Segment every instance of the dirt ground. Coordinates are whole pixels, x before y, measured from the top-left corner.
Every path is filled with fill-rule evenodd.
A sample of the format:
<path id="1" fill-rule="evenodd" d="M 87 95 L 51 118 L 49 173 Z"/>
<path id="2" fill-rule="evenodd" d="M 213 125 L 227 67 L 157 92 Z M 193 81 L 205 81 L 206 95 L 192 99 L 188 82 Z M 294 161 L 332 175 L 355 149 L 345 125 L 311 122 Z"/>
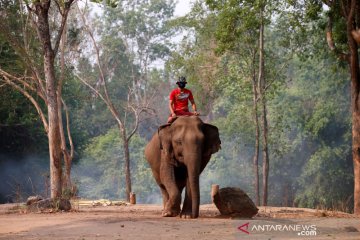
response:
<path id="1" fill-rule="evenodd" d="M 196 219 L 167 218 L 161 217 L 161 205 L 98 206 L 77 206 L 77 211 L 50 213 L 20 213 L 13 204 L 2 204 L 0 208 L 0 240 L 23 239 L 40 240 L 55 239 L 93 240 L 154 239 L 237 239 L 339 239 L 345 240 L 360 239 L 360 219 L 350 214 L 338 212 L 321 211 L 310 209 L 294 208 L 260 207 L 259 214 L 252 219 L 238 219 L 227 217 L 220 217 L 217 209 L 211 204 L 200 206 L 200 217 Z"/>

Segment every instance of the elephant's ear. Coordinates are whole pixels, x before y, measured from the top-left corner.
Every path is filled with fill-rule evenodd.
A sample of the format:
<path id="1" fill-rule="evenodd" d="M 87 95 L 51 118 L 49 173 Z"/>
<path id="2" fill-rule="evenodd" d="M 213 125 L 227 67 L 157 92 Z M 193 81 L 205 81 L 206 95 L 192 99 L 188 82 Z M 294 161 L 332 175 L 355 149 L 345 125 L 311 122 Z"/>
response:
<path id="1" fill-rule="evenodd" d="M 219 135 L 219 131 L 217 127 L 210 124 L 204 123 L 203 128 L 203 132 L 205 136 L 205 142 L 204 147 L 205 151 L 211 154 L 215 153 L 221 149 L 221 141 Z"/>
<path id="2" fill-rule="evenodd" d="M 164 134 L 166 130 L 167 129 L 168 129 L 171 124 L 164 124 L 166 125 L 161 125 L 158 129 L 158 134 L 160 145 L 160 149 L 163 149 L 163 145 L 162 140 L 163 142 L 165 137 Z"/>

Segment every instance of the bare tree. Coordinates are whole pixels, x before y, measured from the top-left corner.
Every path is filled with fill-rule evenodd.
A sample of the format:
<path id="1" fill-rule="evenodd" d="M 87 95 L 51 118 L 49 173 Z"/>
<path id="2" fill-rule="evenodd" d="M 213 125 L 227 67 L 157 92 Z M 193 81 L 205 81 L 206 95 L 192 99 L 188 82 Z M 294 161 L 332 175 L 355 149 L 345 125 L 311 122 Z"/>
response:
<path id="1" fill-rule="evenodd" d="M 259 167 L 258 163 L 259 159 L 259 145 L 260 131 L 259 124 L 258 103 L 258 86 L 256 76 L 256 68 L 255 70 L 256 63 L 256 59 L 257 50 L 253 49 L 250 53 L 252 57 L 251 64 L 251 75 L 252 73 L 251 82 L 252 86 L 253 102 L 253 122 L 255 129 L 255 143 L 254 147 L 253 164 L 254 180 L 255 200 L 256 206 L 260 206 L 259 179 Z"/>
<path id="2" fill-rule="evenodd" d="M 109 94 L 106 76 L 110 76 L 105 72 L 107 69 L 102 62 L 100 55 L 100 50 L 93 31 L 88 23 L 85 15 L 85 11 L 80 10 L 79 6 L 77 6 L 78 11 L 82 20 L 84 28 L 91 40 L 93 47 L 95 50 L 96 64 L 99 71 L 99 78 L 100 82 L 97 87 L 93 87 L 86 78 L 76 74 L 79 80 L 98 96 L 106 105 L 116 122 L 120 133 L 120 137 L 122 140 L 122 145 L 124 153 L 126 186 L 126 195 L 127 201 L 130 201 L 131 185 L 129 142 L 138 129 L 140 121 L 140 117 L 142 113 L 153 113 L 153 110 L 149 106 L 150 101 L 146 101 L 143 97 L 141 101 L 133 101 L 134 96 L 138 96 L 137 84 L 133 84 L 133 88 L 129 88 L 127 95 L 127 102 L 125 107 L 119 108 L 115 106 Z M 133 120 L 132 129 L 128 130 L 127 127 L 127 123 L 129 119 L 129 114 L 132 114 L 134 118 Z M 136 81 L 134 74 L 133 75 L 133 82 Z"/>
<path id="3" fill-rule="evenodd" d="M 266 206 L 268 198 L 268 183 L 269 165 L 268 142 L 267 140 L 268 136 L 267 110 L 266 108 L 265 85 L 266 87 L 265 68 L 264 45 L 264 5 L 260 9 L 260 26 L 259 33 L 260 31 L 259 38 L 259 61 L 258 84 L 258 94 L 261 101 L 261 115 L 262 137 L 262 147 L 263 169 L 263 205 Z"/>
<path id="4" fill-rule="evenodd" d="M 51 198 L 61 197 L 62 191 L 62 158 L 66 159 L 67 164 L 70 167 L 73 154 L 73 146 L 69 126 L 67 125 L 67 130 L 70 144 L 72 150 L 68 150 L 65 142 L 64 127 L 62 123 L 61 110 L 62 106 L 64 106 L 67 118 L 67 124 L 69 124 L 67 108 L 62 99 L 61 94 L 63 79 L 57 79 L 55 72 L 55 60 L 71 6 L 75 0 L 36 0 L 21 2 L 20 11 L 27 14 L 27 18 L 23 33 L 23 42 L 21 42 L 13 35 L 13 31 L 6 19 L 6 14 L 1 14 L 0 25 L 4 35 L 23 62 L 26 68 L 25 73 L 21 76 L 15 73 L 10 73 L 6 71 L 0 66 L 1 81 L 12 87 L 21 93 L 33 104 L 37 111 L 42 122 L 49 141 L 50 169 L 50 176 Z M 29 51 L 28 27 L 33 26 L 36 30 L 38 40 L 42 49 L 43 65 L 42 69 L 35 63 L 36 61 Z M 55 30 L 51 30 L 49 22 L 50 10 L 57 11 L 60 15 L 60 26 Z M 46 105 L 46 112 L 41 106 Z M 22 8 L 25 4 L 27 12 Z"/>

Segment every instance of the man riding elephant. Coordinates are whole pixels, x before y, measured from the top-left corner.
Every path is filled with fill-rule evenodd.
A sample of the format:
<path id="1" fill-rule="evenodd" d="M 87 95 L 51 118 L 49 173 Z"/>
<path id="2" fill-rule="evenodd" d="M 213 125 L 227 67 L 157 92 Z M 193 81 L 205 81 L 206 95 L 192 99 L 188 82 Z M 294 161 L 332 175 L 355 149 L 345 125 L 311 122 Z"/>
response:
<path id="1" fill-rule="evenodd" d="M 168 123 L 169 123 L 173 122 L 176 118 L 178 116 L 190 116 L 195 115 L 195 116 L 199 115 L 196 109 L 196 105 L 191 91 L 185 87 L 187 83 L 185 76 L 181 76 L 177 82 L 178 88 L 174 89 L 170 94 L 169 101 L 169 107 L 171 115 L 170 115 L 168 119 Z M 192 106 L 193 112 L 189 112 L 188 103 L 190 99 L 190 101 Z"/>
<path id="2" fill-rule="evenodd" d="M 156 182 L 159 186 L 163 197 L 163 211 L 162 216 L 167 217 L 175 216 L 179 215 L 186 218 L 197 218 L 199 215 L 200 195 L 199 176 L 209 161 L 212 154 L 216 153 L 221 147 L 219 132 L 217 127 L 203 122 L 198 116 L 196 109 L 196 105 L 191 91 L 185 88 L 187 82 L 185 77 L 180 77 L 176 83 L 179 87 L 171 92 L 169 106 L 171 114 L 168 120 L 168 124 L 160 126 L 147 145 L 145 149 L 145 157 L 151 168 Z M 185 196 L 181 209 L 181 193 L 185 188 Z M 194 112 L 190 112 L 188 106 L 190 100 Z"/>

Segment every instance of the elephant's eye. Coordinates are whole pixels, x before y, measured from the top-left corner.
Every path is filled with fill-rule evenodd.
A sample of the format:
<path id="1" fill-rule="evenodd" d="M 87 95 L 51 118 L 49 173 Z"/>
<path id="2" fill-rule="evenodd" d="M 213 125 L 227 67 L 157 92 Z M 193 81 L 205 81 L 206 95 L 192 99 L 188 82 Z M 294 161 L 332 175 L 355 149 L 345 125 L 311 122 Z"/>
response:
<path id="1" fill-rule="evenodd" d="M 175 142 L 176 144 L 181 145 L 182 145 L 182 143 L 181 139 L 176 139 Z"/>

